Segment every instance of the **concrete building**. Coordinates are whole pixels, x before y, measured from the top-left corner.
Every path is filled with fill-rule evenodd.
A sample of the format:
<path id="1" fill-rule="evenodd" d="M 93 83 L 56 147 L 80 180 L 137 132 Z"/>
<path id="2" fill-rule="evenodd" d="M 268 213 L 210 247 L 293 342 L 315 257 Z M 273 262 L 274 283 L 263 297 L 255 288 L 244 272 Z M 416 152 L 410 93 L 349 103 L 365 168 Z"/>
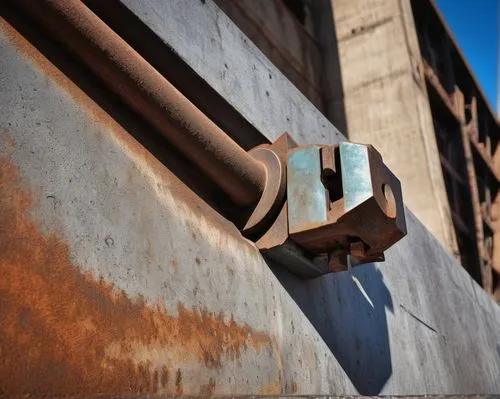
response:
<path id="1" fill-rule="evenodd" d="M 315 106 L 353 141 L 373 143 L 402 181 L 405 203 L 435 236 L 462 264 L 490 295 L 499 288 L 500 254 L 500 240 L 494 233 L 497 229 L 495 202 L 500 175 L 500 166 L 495 158 L 500 132 L 497 119 L 443 18 L 432 0 L 321 0 L 317 1 L 295 0 L 271 1 L 261 0 L 215 1 Z M 500 300 L 500 290 L 496 295 Z"/>
<path id="2" fill-rule="evenodd" d="M 346 98 L 358 92 L 341 86 L 338 71 L 347 73 L 341 56 L 343 42 L 327 32 L 371 9 L 375 13 L 343 32 L 354 40 L 369 40 L 368 29 L 401 29 L 402 18 L 418 21 L 407 2 L 350 1 L 361 8 L 332 16 L 330 1 L 314 2 L 316 15 L 301 11 L 301 3 L 264 1 L 277 7 L 265 14 L 276 30 L 296 39 L 293 48 L 277 50 L 276 35 L 265 31 L 256 1 L 253 15 L 236 8 L 249 27 L 232 22 L 224 5 L 210 0 L 39 0 L 8 0 L 0 4 L 0 397 L 194 397 L 224 396 L 354 395 L 497 394 L 500 390 L 500 308 L 408 208 L 404 210 L 409 235 L 385 252 L 385 262 L 373 263 L 307 280 L 291 272 L 287 258 L 269 257 L 240 232 L 241 216 L 247 211 L 219 186 L 221 179 L 173 144 L 170 130 L 187 134 L 192 125 L 173 124 L 190 109 L 213 131 L 232 142 L 241 158 L 248 159 L 247 151 L 260 144 L 273 143 L 286 131 L 300 144 L 336 145 L 346 139 L 331 120 L 354 131 L 355 123 Z M 410 56 L 401 60 L 401 97 L 413 83 L 413 98 L 425 110 L 414 120 L 413 106 L 408 105 L 407 122 L 413 127 L 432 125 L 431 84 L 420 64 L 406 68 Z M 371 87 L 364 73 L 376 73 L 369 60 L 358 72 L 357 90 Z M 380 119 L 380 130 L 402 125 L 397 112 Z M 150 99 L 182 98 L 174 112 Z M 375 133 L 368 141 L 380 146 L 388 163 L 394 159 Z M 388 83 L 386 93 L 373 93 L 378 102 L 393 98 Z M 239 181 L 235 178 L 223 187 L 231 192 Z M 266 39 L 268 56 L 255 43 Z M 406 168 L 391 167 L 404 179 Z M 373 54 L 391 54 L 384 45 Z M 143 68 L 125 68 L 132 59 Z M 360 58 L 371 48 L 359 46 Z M 407 40 L 417 48 L 417 34 Z M 415 152 L 421 154 L 425 145 L 415 145 Z M 305 253 L 295 252 L 296 259 L 305 260 Z M 362 120 L 371 112 L 359 109 Z M 443 185 L 441 206 L 447 202 Z M 426 173 L 431 168 L 415 163 Z M 476 107 L 484 107 L 478 94 Z M 384 115 L 382 106 L 373 116 Z"/>

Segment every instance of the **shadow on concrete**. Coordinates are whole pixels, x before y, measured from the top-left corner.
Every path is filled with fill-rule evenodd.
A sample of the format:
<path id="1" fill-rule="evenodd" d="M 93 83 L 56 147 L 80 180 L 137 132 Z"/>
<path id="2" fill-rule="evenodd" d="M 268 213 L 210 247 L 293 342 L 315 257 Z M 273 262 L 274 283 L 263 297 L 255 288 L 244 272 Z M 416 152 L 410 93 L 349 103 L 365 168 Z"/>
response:
<path id="1" fill-rule="evenodd" d="M 323 339 L 360 394 L 367 395 L 378 395 L 392 374 L 391 355 L 388 332 L 386 309 L 393 313 L 393 304 L 390 292 L 384 283 L 382 274 L 372 263 L 352 269 L 346 272 L 331 274 L 312 280 L 300 280 L 281 267 L 270 265 L 271 269 Z"/>

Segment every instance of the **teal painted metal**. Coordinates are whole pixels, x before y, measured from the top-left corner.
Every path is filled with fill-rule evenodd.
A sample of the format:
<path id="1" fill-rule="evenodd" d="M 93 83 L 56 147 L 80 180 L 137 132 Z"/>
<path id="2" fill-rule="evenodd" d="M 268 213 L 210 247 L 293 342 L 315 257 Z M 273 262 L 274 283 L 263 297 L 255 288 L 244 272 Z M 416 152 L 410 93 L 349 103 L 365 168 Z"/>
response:
<path id="1" fill-rule="evenodd" d="M 345 211 L 350 210 L 373 196 L 373 190 L 368 153 L 365 145 L 344 142 L 339 145 L 341 165 L 341 170 L 344 199 L 344 207 Z"/>
<path id="2" fill-rule="evenodd" d="M 320 148 L 317 146 L 309 146 L 290 153 L 288 157 L 287 168 L 287 193 L 288 203 L 289 231 L 294 232 L 304 230 L 327 222 L 327 206 L 325 193 L 325 189 L 321 181 L 321 173 Z"/>

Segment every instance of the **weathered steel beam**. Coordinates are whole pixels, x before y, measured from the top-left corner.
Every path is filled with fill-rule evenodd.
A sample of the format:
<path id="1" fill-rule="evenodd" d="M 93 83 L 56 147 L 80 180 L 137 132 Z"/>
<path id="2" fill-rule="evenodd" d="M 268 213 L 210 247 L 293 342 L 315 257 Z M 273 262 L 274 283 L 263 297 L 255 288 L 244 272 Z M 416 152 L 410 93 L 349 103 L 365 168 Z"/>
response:
<path id="1" fill-rule="evenodd" d="M 261 197 L 266 182 L 266 173 L 263 165 L 246 152 L 174 87 L 170 82 L 155 69 L 117 34 L 79 0 L 70 0 L 64 1 L 50 0 L 36 1 L 24 0 L 15 3 L 73 52 L 116 93 L 132 108 L 149 122 L 229 195 L 234 202 L 241 206 L 255 205 Z"/>

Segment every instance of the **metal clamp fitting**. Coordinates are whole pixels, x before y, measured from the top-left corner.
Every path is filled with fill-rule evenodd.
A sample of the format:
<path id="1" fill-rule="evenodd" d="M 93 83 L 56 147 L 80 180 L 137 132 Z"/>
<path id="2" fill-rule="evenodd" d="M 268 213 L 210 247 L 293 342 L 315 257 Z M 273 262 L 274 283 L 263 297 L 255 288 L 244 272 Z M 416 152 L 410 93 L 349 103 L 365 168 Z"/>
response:
<path id="1" fill-rule="evenodd" d="M 251 154 L 266 166 L 266 187 L 260 202 L 245 227 L 245 232 L 266 228 L 256 243 L 260 250 L 284 264 L 294 273 L 304 277 L 314 277 L 326 273 L 344 270 L 350 265 L 384 260 L 383 252 L 407 234 L 400 182 L 384 164 L 380 155 L 372 146 L 345 142 L 332 146 L 319 145 L 297 146 L 286 133 L 274 144 L 252 150 Z"/>

